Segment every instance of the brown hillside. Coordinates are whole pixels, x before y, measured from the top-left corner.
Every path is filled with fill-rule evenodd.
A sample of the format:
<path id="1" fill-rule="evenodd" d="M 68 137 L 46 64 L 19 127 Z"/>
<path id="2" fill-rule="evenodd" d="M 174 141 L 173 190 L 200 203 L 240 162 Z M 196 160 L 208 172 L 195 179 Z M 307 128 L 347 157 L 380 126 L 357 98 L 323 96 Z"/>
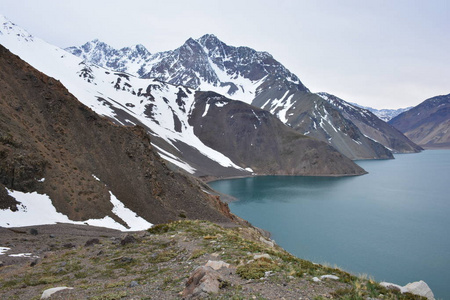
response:
<path id="1" fill-rule="evenodd" d="M 58 211 L 67 215 L 73 220 L 84 220 L 90 218 L 101 218 L 107 215 L 118 220 L 111 212 L 110 191 L 129 208 L 152 223 L 160 223 L 185 217 L 193 219 L 205 219 L 217 222 L 229 222 L 232 217 L 227 207 L 216 198 L 203 192 L 196 180 L 171 171 L 153 150 L 148 136 L 143 128 L 118 126 L 99 116 L 82 104 L 59 82 L 37 71 L 0 45 L 0 207 L 13 207 L 13 202 L 5 193 L 5 187 L 16 190 L 27 192 L 35 191 L 49 195 Z M 101 180 L 96 180 L 93 175 Z"/>

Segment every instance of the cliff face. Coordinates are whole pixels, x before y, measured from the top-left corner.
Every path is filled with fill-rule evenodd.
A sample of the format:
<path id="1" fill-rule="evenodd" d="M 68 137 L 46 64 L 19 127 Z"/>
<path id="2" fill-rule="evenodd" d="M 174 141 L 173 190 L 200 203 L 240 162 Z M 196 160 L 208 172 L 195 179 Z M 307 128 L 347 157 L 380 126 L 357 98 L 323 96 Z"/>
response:
<path id="1" fill-rule="evenodd" d="M 5 188 L 26 192 L 36 191 L 49 196 L 57 210 L 73 220 L 83 220 L 108 216 L 122 223 L 111 211 L 113 207 L 110 201 L 110 192 L 129 208 L 151 223 L 160 223 L 185 217 L 194 219 L 199 218 L 219 222 L 229 222 L 231 217 L 227 207 L 220 203 L 217 198 L 203 192 L 196 180 L 169 170 L 152 148 L 149 137 L 143 128 L 118 126 L 99 116 L 82 104 L 57 81 L 39 72 L 0 45 L 0 191 L 0 208 L 14 208 L 14 201 L 5 192 Z"/>

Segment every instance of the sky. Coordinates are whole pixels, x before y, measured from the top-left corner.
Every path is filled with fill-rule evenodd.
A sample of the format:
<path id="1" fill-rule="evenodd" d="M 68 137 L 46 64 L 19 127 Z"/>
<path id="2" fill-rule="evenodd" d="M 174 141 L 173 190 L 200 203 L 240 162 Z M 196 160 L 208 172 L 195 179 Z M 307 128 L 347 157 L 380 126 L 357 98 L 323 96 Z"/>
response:
<path id="1" fill-rule="evenodd" d="M 267 51 L 292 72 L 313 92 L 328 92 L 348 101 L 376 108 L 399 108 L 414 106 L 431 97 L 450 93 L 450 0 L 362 0 L 296 0 L 221 0 L 129 0 L 125 1 L 109 0 L 82 0 L 72 1 L 50 0 L 0 0 L 0 13 L 35 36 L 59 47 L 79 46 L 96 38 L 116 48 L 142 44 L 152 53 L 174 49 L 180 46 L 189 38 L 198 38 L 207 33 L 214 34 L 226 44 L 234 46 L 247 46 L 259 51 Z"/>

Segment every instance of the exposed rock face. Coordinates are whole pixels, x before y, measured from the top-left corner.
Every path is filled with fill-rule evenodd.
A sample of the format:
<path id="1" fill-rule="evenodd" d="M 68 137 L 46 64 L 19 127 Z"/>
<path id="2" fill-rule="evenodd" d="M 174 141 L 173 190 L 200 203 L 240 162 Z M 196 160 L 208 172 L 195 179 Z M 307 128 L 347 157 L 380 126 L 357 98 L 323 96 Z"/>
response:
<path id="1" fill-rule="evenodd" d="M 426 100 L 415 107 L 401 114 L 389 121 L 390 124 L 398 129 L 414 142 L 425 148 L 450 148 L 450 94 L 446 95 L 438 96 Z"/>
<path id="2" fill-rule="evenodd" d="M 333 95 L 325 93 L 319 93 L 319 95 L 326 100 L 336 108 L 340 110 L 343 116 L 357 126 L 360 131 L 366 136 L 376 141 L 389 149 L 395 153 L 415 153 L 420 151 L 423 149 L 411 141 L 397 129 L 380 119 L 374 114 L 368 110 L 355 106 Z"/>
<path id="3" fill-rule="evenodd" d="M 179 218 L 180 210 L 188 218 L 208 219 L 217 222 L 229 222 L 231 215 L 227 207 L 216 198 L 203 192 L 196 180 L 169 170 L 159 156 L 154 152 L 148 135 L 142 127 L 126 127 L 114 125 L 108 120 L 99 116 L 82 104 L 58 82 L 37 71 L 1 46 L 0 51 L 0 84 L 1 88 L 0 109 L 0 208 L 13 207 L 15 202 L 5 195 L 5 187 L 25 192 L 36 192 L 49 195 L 56 209 L 74 220 L 82 220 L 107 216 L 118 218 L 111 212 L 112 204 L 109 200 L 111 192 L 129 208 L 151 223 L 160 223 Z"/>
<path id="4" fill-rule="evenodd" d="M 221 152 L 238 164 L 250 169 L 259 174 L 298 175 L 356 175 L 366 173 L 360 167 L 325 143 L 303 135 L 288 127 L 268 112 L 248 105 L 239 101 L 233 101 L 213 92 L 196 92 L 196 102 L 189 121 L 194 127 L 194 133 L 208 146 Z"/>

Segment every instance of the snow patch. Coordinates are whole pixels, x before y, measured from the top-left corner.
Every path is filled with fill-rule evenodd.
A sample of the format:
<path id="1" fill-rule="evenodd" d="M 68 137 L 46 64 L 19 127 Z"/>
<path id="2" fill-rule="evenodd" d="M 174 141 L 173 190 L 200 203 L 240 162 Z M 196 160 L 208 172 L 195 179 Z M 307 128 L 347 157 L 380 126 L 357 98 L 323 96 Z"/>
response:
<path id="1" fill-rule="evenodd" d="M 110 201 L 114 206 L 112 212 L 124 221 L 126 222 L 129 227 L 133 229 L 133 231 L 138 230 L 145 230 L 149 228 L 153 225 L 144 219 L 128 208 L 112 194 L 110 190 Z"/>
<path id="2" fill-rule="evenodd" d="M 0 255 L 6 254 L 5 253 L 9 250 L 11 249 L 7 247 L 0 247 Z"/>
<path id="3" fill-rule="evenodd" d="M 143 219 L 127 208 L 110 192 L 112 205 L 114 204 L 113 213 L 126 222 L 130 228 L 127 228 L 113 220 L 111 217 L 107 216 L 101 219 L 90 219 L 86 221 L 75 221 L 71 220 L 65 215 L 57 211 L 48 195 L 42 194 L 38 194 L 37 192 L 27 193 L 12 190 L 8 190 L 8 194 L 21 203 L 18 207 L 18 211 L 14 212 L 8 209 L 0 210 L 0 226 L 5 227 L 15 227 L 39 225 L 63 223 L 98 226 L 110 228 L 125 231 L 131 231 L 142 230 L 150 228 L 152 224 Z"/>
<path id="4" fill-rule="evenodd" d="M 34 255 L 31 253 L 21 253 L 17 254 L 11 254 L 7 256 L 13 257 L 17 257 L 32 258 L 39 258 L 39 256 Z"/>
<path id="5" fill-rule="evenodd" d="M 196 171 L 196 169 L 191 166 L 187 163 L 183 161 L 182 161 L 177 157 L 152 143 L 152 146 L 156 148 L 158 152 L 158 153 L 162 158 L 179 167 L 187 172 L 193 175 Z"/>
<path id="6" fill-rule="evenodd" d="M 205 110 L 203 114 L 202 113 L 202 117 L 205 117 L 207 114 L 209 110 L 210 104 L 208 103 L 206 103 Z"/>

